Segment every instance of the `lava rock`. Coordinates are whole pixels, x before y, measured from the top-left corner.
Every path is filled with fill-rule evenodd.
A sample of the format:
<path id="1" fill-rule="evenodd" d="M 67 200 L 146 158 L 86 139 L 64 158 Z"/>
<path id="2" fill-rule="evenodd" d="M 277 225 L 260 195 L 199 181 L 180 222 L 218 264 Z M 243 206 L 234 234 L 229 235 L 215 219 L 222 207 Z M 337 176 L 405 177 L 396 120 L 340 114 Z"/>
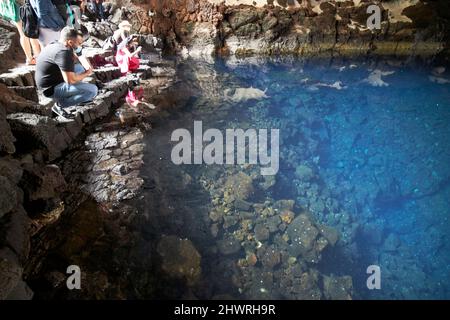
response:
<path id="1" fill-rule="evenodd" d="M 268 240 L 270 236 L 270 232 L 268 228 L 262 224 L 257 224 L 254 229 L 255 233 L 255 238 L 259 241 L 263 241 Z"/>
<path id="2" fill-rule="evenodd" d="M 325 298 L 331 300 L 351 300 L 353 286 L 352 283 L 352 278 L 349 276 L 338 277 L 330 276 L 323 276 L 323 290 Z"/>
<path id="3" fill-rule="evenodd" d="M 162 268 L 170 277 L 185 279 L 189 285 L 193 285 L 199 280 L 201 273 L 201 257 L 191 241 L 187 239 L 182 239 L 174 235 L 168 236 L 163 235 L 157 246 L 157 252 L 162 256 Z"/>
<path id="4" fill-rule="evenodd" d="M 224 238 L 226 239 L 219 240 L 217 244 L 220 252 L 224 255 L 230 255 L 238 252 L 241 248 L 240 242 L 233 238 Z"/>
<path id="5" fill-rule="evenodd" d="M 308 181 L 312 180 L 314 176 L 314 172 L 313 171 L 309 166 L 305 165 L 302 164 L 297 167 L 295 172 L 297 177 L 301 180 L 304 181 Z"/>
<path id="6" fill-rule="evenodd" d="M 2 248 L 4 249 L 0 249 L 0 300 L 6 299 L 17 286 L 21 279 L 23 270 L 20 266 L 15 255 L 14 255 L 12 251 L 6 248 Z"/>

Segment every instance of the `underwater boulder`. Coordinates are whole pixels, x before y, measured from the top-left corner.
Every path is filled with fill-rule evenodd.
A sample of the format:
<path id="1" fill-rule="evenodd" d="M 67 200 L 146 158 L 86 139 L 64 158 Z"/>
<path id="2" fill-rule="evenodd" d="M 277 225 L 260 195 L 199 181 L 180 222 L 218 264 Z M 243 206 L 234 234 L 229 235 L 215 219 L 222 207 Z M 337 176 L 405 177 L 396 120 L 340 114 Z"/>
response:
<path id="1" fill-rule="evenodd" d="M 169 276 L 180 279 L 185 279 L 189 285 L 194 285 L 199 280 L 201 273 L 201 256 L 190 240 L 186 239 L 182 239 L 176 236 L 172 235 L 170 236 L 162 236 L 162 237 L 157 246 L 157 251 L 162 258 L 162 268 Z"/>
<path id="2" fill-rule="evenodd" d="M 302 164 L 297 167 L 295 172 L 297 177 L 301 180 L 304 181 L 308 181 L 312 180 L 314 176 L 314 172 L 313 171 L 309 166 Z"/>
<path id="3" fill-rule="evenodd" d="M 323 292 L 326 299 L 333 300 L 352 300 L 352 288 L 353 290 L 352 278 L 349 276 L 336 277 L 334 276 L 323 276 Z"/>
<path id="4" fill-rule="evenodd" d="M 241 249 L 241 246 L 238 240 L 235 239 L 230 237 L 231 238 L 226 238 L 221 240 L 217 242 L 218 248 L 221 254 L 225 255 L 229 255 L 233 254 L 237 252 Z"/>
<path id="5" fill-rule="evenodd" d="M 225 184 L 225 197 L 231 200 L 239 199 L 242 200 L 246 200 L 254 193 L 253 180 L 250 176 L 242 172 L 236 174 L 229 177 L 228 178 Z"/>
<path id="6" fill-rule="evenodd" d="M 291 256 L 296 257 L 300 256 L 308 262 L 311 263 L 315 263 L 319 262 L 321 253 L 329 244 L 328 240 L 322 236 L 317 225 L 316 226 L 306 214 L 301 214 L 295 218 L 288 227 L 286 231 L 289 242 L 288 251 Z"/>

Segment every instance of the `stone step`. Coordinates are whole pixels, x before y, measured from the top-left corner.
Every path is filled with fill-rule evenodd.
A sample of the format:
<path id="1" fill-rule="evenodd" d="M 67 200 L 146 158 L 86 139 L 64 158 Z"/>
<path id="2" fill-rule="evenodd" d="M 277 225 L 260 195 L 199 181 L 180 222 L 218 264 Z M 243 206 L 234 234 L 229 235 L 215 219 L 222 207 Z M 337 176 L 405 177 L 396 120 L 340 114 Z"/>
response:
<path id="1" fill-rule="evenodd" d="M 102 82 L 108 82 L 114 79 L 120 78 L 121 76 L 120 68 L 119 67 L 111 66 L 107 66 L 95 69 L 94 70 L 94 74 L 96 79 Z"/>
<path id="2" fill-rule="evenodd" d="M 28 100 L 36 102 L 39 102 L 39 97 L 35 86 L 9 86 L 11 87 L 7 87 L 12 90 L 17 94 L 22 97 Z"/>
<path id="3" fill-rule="evenodd" d="M 8 70 L 11 72 L 0 74 L 0 82 L 3 83 L 7 86 L 35 86 L 34 75 L 34 66 L 23 66 Z"/>
<path id="4" fill-rule="evenodd" d="M 52 107 L 54 103 L 54 101 L 50 98 L 43 96 L 45 95 L 39 94 L 38 95 L 39 103 L 43 108 L 48 109 Z"/>

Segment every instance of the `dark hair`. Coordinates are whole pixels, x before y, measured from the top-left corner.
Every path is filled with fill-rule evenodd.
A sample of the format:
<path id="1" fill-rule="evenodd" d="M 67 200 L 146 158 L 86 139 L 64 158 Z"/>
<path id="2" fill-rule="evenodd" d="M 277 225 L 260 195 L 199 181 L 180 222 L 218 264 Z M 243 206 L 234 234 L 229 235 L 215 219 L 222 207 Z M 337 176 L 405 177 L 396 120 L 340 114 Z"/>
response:
<path id="1" fill-rule="evenodd" d="M 83 36 L 83 33 L 75 28 L 66 26 L 61 30 L 60 39 L 61 40 L 63 41 L 74 40 L 79 36 Z"/>

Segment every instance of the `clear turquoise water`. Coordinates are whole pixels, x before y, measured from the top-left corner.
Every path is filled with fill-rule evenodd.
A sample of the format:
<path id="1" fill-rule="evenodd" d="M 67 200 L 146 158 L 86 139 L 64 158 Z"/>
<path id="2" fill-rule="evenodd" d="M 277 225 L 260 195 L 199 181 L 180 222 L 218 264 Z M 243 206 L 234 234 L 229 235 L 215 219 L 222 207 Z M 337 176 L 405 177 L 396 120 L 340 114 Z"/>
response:
<path id="1" fill-rule="evenodd" d="M 180 170 L 199 181 L 201 177 L 224 169 L 205 165 L 177 167 L 170 163 L 170 148 L 166 146 L 172 129 L 191 128 L 194 120 L 202 120 L 204 128 L 280 128 L 280 168 L 275 185 L 266 190 L 257 189 L 255 199 L 295 199 L 296 205 L 311 212 L 318 222 L 335 227 L 342 235 L 335 249 L 324 254 L 317 268 L 325 274 L 352 275 L 355 298 L 381 299 L 450 299 L 450 83 L 436 83 L 429 80 L 433 73 L 432 67 L 419 64 L 400 65 L 389 61 L 276 61 L 259 60 L 236 64 L 220 60 L 211 65 L 190 62 L 179 68 L 184 83 L 188 83 L 193 96 L 187 106 L 164 119 L 146 138 L 149 148 L 145 158 L 149 176 L 154 169 L 160 173 L 159 184 L 164 188 L 172 190 L 161 195 L 152 190 L 144 191 L 144 203 L 153 201 L 172 212 L 171 218 L 156 217 L 149 228 L 154 235 L 162 230 L 192 239 L 203 258 L 204 278 L 216 284 L 216 292 L 237 295 L 237 289 L 231 282 L 233 271 L 227 267 L 239 258 L 222 257 L 208 251 L 214 240 L 208 234 L 209 225 L 200 218 L 214 206 L 198 182 L 196 187 L 179 187 Z M 231 103 L 224 98 L 223 90 L 252 87 L 265 90 L 268 98 Z M 380 265 L 382 274 L 382 290 L 368 290 L 366 286 L 366 267 L 373 264 Z M 313 181 L 302 182 L 294 172 L 301 163 L 314 171 Z M 392 73 L 381 76 L 386 86 L 376 87 L 364 80 L 375 70 Z M 219 232 L 219 238 L 229 236 L 233 232 L 225 229 Z M 340 80 L 342 89 L 326 87 Z M 450 79 L 449 71 L 436 76 L 442 79 Z M 260 297 L 247 292 L 243 297 L 250 298 Z M 282 293 L 271 298 L 284 298 Z"/>

